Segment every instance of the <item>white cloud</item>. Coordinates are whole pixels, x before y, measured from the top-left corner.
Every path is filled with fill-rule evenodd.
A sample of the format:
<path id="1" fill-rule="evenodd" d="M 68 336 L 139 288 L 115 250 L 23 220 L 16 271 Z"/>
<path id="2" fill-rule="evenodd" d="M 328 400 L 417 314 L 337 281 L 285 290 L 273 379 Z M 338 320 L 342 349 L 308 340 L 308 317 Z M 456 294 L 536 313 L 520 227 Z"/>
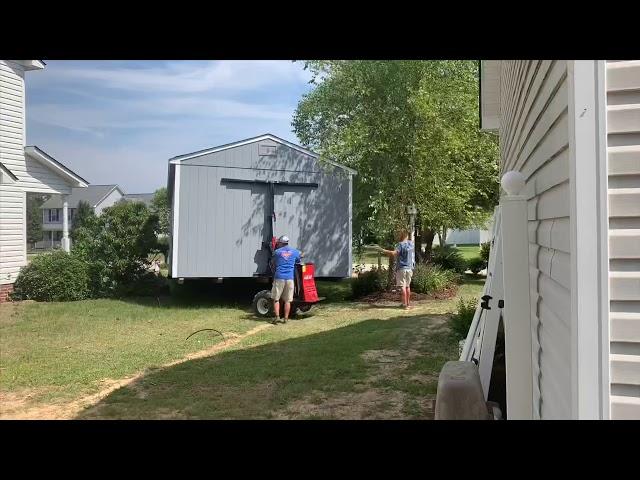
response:
<path id="1" fill-rule="evenodd" d="M 57 65 L 44 72 L 39 81 L 62 83 L 77 82 L 85 84 L 90 83 L 95 86 L 139 92 L 157 92 L 192 93 L 216 90 L 235 91 L 253 90 L 277 84 L 299 83 L 308 81 L 312 76 L 298 64 L 288 61 L 232 61 L 226 60 L 197 62 L 183 61 L 161 62 L 145 62 L 143 68 L 123 65 L 106 61 L 103 66 L 92 63 L 85 66 L 77 63 L 69 67 Z"/>

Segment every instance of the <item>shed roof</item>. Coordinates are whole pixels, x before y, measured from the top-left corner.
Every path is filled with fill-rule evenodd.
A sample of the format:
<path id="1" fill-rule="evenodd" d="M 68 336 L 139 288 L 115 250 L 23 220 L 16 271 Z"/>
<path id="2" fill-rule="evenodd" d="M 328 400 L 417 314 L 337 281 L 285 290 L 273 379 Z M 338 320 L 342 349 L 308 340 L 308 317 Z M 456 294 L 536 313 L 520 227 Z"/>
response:
<path id="1" fill-rule="evenodd" d="M 117 189 L 122 193 L 122 192 L 117 185 L 91 185 L 81 188 L 73 188 L 71 194 L 68 199 L 68 208 L 76 208 L 81 201 L 86 201 L 93 209 L 109 194 L 114 190 Z M 40 207 L 44 209 L 49 208 L 62 208 L 62 198 L 58 195 L 53 195 Z"/>
<path id="2" fill-rule="evenodd" d="M 299 145 L 294 144 L 272 134 L 267 133 L 262 135 L 214 147 L 174 157 L 169 160 L 169 163 L 174 164 L 179 164 L 186 160 L 232 148 L 268 139 L 291 148 L 314 158 L 320 158 L 320 155 Z M 354 170 L 329 159 L 323 158 L 323 160 L 332 165 L 345 170 L 350 174 L 354 175 L 358 172 Z"/>

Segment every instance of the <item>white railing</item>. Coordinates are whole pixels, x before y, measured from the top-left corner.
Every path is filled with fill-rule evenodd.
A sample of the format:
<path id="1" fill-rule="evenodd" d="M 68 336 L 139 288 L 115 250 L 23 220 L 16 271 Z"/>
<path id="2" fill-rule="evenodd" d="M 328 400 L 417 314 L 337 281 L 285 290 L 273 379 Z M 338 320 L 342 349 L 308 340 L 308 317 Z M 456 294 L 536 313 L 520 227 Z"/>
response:
<path id="1" fill-rule="evenodd" d="M 527 209 L 527 198 L 521 194 L 525 185 L 524 177 L 518 172 L 507 172 L 500 181 L 505 193 L 495 211 L 492 243 L 482 301 L 477 307 L 460 357 L 461 361 L 473 362 L 477 365 L 484 394 L 487 399 L 490 382 L 498 329 L 501 319 L 504 323 L 507 394 L 507 412 L 510 419 L 533 419 L 532 338 L 530 308 Z"/>

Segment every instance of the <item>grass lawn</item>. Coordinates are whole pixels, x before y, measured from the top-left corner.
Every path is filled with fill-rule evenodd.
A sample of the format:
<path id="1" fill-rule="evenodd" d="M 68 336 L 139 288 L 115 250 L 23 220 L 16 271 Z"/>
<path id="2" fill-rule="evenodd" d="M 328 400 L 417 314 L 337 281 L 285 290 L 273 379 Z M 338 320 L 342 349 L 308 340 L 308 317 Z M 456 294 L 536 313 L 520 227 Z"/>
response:
<path id="1" fill-rule="evenodd" d="M 480 256 L 480 247 L 476 245 L 458 245 L 456 248 L 460 251 L 463 257 L 467 260 L 469 260 Z"/>
<path id="2" fill-rule="evenodd" d="M 423 302 L 407 313 L 392 305 L 372 305 L 349 302 L 349 280 L 340 282 L 317 282 L 321 296 L 328 296 L 331 301 L 284 325 L 273 326 L 250 315 L 247 299 L 236 300 L 214 296 L 190 300 L 171 298 L 132 300 L 97 300 L 63 303 L 24 303 L 0 305 L 0 418 L 40 418 L 430 418 L 439 370 L 445 361 L 457 358 L 457 345 L 445 324 L 449 314 L 455 310 L 456 298 Z M 460 289 L 459 296 L 479 296 L 483 281 L 470 278 Z M 217 328 L 226 338 L 205 331 L 185 340 L 190 333 L 201 328 Z"/>

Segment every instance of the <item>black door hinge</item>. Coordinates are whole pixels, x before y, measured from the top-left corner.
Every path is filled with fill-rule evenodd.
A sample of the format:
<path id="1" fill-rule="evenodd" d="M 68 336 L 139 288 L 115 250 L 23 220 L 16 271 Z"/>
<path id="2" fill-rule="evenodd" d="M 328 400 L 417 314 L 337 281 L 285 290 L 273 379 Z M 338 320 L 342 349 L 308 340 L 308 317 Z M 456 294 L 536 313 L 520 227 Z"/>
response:
<path id="1" fill-rule="evenodd" d="M 485 295 L 481 297 L 482 301 L 480 305 L 482 309 L 489 310 L 492 308 L 489 305 L 489 301 L 494 297 L 492 297 L 488 295 Z"/>

